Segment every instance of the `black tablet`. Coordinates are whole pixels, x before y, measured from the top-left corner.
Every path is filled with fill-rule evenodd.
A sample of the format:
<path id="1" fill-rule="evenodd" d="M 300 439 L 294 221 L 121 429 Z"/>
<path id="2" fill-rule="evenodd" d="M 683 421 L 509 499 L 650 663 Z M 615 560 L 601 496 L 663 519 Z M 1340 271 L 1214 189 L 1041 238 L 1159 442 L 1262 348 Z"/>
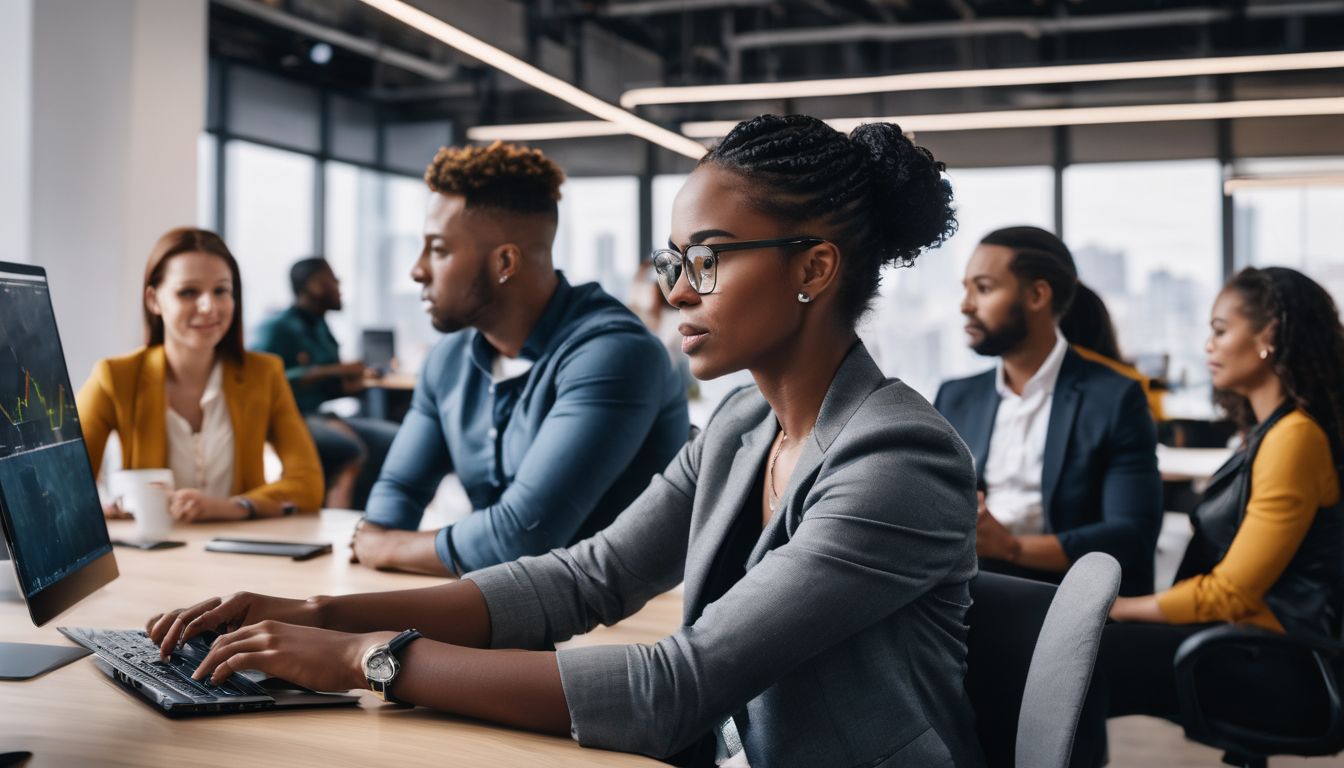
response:
<path id="1" fill-rule="evenodd" d="M 313 543 L 224 538 L 216 538 L 209 540 L 205 547 L 206 551 L 246 554 L 251 554 L 290 557 L 295 560 L 305 560 L 314 558 L 332 551 L 332 545 L 328 543 Z"/>

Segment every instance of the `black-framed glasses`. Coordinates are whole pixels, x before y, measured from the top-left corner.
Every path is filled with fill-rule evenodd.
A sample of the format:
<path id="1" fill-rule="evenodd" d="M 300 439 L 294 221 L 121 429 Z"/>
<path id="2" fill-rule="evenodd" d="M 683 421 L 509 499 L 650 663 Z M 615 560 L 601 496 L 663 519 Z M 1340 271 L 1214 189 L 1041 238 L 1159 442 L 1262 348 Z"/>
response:
<path id="1" fill-rule="evenodd" d="M 669 298 L 684 271 L 689 284 L 699 295 L 711 293 L 716 287 L 718 263 L 722 252 L 731 251 L 794 246 L 811 246 L 823 243 L 824 239 L 811 236 L 796 236 L 792 237 L 711 244 L 699 244 L 688 246 L 684 253 L 671 249 L 658 249 L 651 255 L 655 276 L 665 298 Z"/>

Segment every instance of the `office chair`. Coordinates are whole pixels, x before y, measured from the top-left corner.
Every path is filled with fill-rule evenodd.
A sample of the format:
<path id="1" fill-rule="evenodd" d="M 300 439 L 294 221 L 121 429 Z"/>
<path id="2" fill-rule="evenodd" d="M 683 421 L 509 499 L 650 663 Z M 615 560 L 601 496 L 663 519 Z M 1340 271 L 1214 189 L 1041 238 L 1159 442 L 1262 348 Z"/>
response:
<path id="1" fill-rule="evenodd" d="M 968 668 L 966 685 L 976 716 L 977 733 L 989 768 L 1064 768 L 1070 764 L 1077 727 L 1084 708 L 1100 704 L 1087 699 L 1103 626 L 1119 588 L 1120 566 L 1115 559 L 1103 553 L 1089 553 L 1075 562 L 1058 586 L 982 571 L 971 583 L 972 608 L 968 611 Z"/>
<path id="2" fill-rule="evenodd" d="M 1329 756 L 1344 750 L 1344 706 L 1341 702 L 1341 681 L 1344 677 L 1344 643 L 1322 638 L 1280 635 L 1255 627 L 1220 625 L 1198 633 L 1185 640 L 1177 651 L 1174 663 L 1181 718 L 1187 738 L 1225 751 L 1223 762 L 1245 768 L 1265 768 L 1270 755 Z M 1266 700 L 1289 703 L 1311 715 L 1298 722 L 1293 732 L 1236 718 L 1236 713 L 1217 712 L 1218 695 L 1204 682 L 1214 675 L 1221 685 L 1245 686 L 1251 691 L 1262 690 Z"/>

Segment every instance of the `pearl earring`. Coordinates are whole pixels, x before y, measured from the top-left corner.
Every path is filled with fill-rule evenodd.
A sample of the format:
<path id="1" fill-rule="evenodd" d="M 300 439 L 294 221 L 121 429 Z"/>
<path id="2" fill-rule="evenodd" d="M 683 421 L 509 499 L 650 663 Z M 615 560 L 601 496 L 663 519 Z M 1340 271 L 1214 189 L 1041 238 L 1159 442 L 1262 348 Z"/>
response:
<path id="1" fill-rule="evenodd" d="M 1267 360 L 1273 350 L 1270 348 L 1265 348 L 1260 351 L 1259 356 L 1261 360 Z"/>
<path id="2" fill-rule="evenodd" d="M 797 296 L 798 302 L 803 304 L 810 303 L 812 299 L 810 295 L 804 292 L 799 292 Z"/>
<path id="3" fill-rule="evenodd" d="M 509 276 L 507 275 L 503 275 L 498 279 L 499 284 L 503 284 L 507 281 Z"/>

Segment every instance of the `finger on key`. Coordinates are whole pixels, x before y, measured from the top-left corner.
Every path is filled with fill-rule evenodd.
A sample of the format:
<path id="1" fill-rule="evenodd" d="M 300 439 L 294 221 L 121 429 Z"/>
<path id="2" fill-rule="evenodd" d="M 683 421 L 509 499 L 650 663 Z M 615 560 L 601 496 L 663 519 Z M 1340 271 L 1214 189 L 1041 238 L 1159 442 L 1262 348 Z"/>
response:
<path id="1" fill-rule="evenodd" d="M 235 632 L 223 635 L 218 638 L 193 674 L 193 679 L 200 680 L 210 677 L 218 666 L 233 656 L 241 652 L 261 649 L 265 647 L 266 638 L 261 636 L 252 628 L 245 628 Z M 247 667 L 234 666 L 242 670 Z"/>
<path id="2" fill-rule="evenodd" d="M 159 642 L 161 655 L 166 658 L 170 655 L 173 649 L 179 646 L 184 639 L 183 631 L 190 622 L 203 613 L 207 612 L 220 604 L 220 598 L 216 597 L 198 604 L 184 611 L 175 612 L 172 621 L 167 627 L 164 635 Z"/>

